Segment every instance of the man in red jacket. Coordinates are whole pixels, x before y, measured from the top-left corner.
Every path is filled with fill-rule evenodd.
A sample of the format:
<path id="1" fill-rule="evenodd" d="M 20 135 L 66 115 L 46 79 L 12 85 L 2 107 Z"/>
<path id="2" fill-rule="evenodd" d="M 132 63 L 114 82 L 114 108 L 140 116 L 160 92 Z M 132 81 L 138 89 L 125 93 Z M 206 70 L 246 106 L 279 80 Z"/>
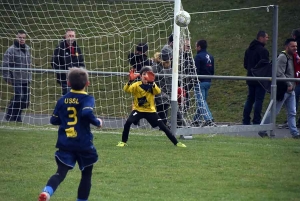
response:
<path id="1" fill-rule="evenodd" d="M 297 51 L 294 55 L 293 61 L 294 63 L 295 78 L 300 78 L 300 44 L 300 28 L 298 29 L 293 30 L 292 35 L 292 36 L 297 42 Z M 295 92 L 296 102 L 296 111 L 298 110 L 298 106 L 300 94 L 300 82 L 296 82 Z M 299 127 L 300 125 L 300 116 L 297 122 L 297 127 Z"/>

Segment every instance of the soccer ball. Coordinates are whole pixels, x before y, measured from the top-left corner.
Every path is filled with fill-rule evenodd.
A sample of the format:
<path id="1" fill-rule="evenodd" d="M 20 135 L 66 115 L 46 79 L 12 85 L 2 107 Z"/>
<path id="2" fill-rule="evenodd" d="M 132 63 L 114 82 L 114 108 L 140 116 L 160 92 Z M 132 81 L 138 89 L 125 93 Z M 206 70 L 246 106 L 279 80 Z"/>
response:
<path id="1" fill-rule="evenodd" d="M 190 14 L 188 12 L 184 11 L 181 11 L 177 13 L 175 17 L 175 21 L 177 25 L 181 27 L 185 27 L 188 26 L 189 22 L 190 24 L 191 19 Z"/>

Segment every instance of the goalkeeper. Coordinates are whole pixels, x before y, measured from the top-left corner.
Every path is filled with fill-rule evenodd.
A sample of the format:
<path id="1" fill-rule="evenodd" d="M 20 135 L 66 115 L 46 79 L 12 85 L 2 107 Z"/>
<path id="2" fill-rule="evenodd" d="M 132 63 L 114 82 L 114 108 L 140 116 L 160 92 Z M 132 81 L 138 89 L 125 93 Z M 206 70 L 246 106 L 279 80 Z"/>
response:
<path id="1" fill-rule="evenodd" d="M 155 76 L 150 66 L 145 66 L 140 70 L 140 74 L 135 74 L 134 69 L 130 70 L 129 78 L 129 82 L 124 86 L 124 91 L 132 94 L 134 98 L 133 110 L 126 121 L 124 127 L 122 135 L 122 141 L 117 144 L 118 147 L 122 147 L 127 146 L 128 137 L 131 124 L 143 118 L 147 120 L 153 128 L 159 126 L 160 130 L 164 131 L 167 136 L 172 142 L 172 143 L 178 147 L 187 147 L 182 143 L 177 141 L 177 140 L 159 117 L 157 113 L 156 114 L 156 109 L 154 99 L 155 95 L 161 93 L 160 88 L 155 84 L 154 79 L 155 81 Z M 141 77 L 141 81 L 133 82 L 139 76 Z"/>

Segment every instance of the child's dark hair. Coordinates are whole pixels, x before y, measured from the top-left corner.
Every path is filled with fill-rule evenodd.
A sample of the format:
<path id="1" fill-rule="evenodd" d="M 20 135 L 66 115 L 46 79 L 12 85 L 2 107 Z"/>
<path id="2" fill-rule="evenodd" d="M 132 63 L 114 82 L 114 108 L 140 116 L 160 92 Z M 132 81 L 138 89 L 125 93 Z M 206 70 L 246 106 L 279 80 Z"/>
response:
<path id="1" fill-rule="evenodd" d="M 19 30 L 18 29 L 17 34 L 25 34 L 27 33 L 23 30 Z"/>
<path id="2" fill-rule="evenodd" d="M 74 67 L 72 68 L 71 68 L 68 74 L 68 82 L 70 83 L 71 89 L 78 90 L 83 90 L 86 85 L 88 81 L 88 74 L 86 70 L 81 68 Z"/>
<path id="3" fill-rule="evenodd" d="M 152 67 L 150 66 L 144 66 L 140 71 L 140 75 L 141 75 L 145 72 L 152 71 Z"/>

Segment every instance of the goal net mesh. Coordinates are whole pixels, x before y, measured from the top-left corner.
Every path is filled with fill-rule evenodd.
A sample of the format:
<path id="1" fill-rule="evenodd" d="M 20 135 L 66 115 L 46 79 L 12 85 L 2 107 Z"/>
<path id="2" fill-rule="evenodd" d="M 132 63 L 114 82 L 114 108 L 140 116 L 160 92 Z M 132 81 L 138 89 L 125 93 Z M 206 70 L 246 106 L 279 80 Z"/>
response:
<path id="1" fill-rule="evenodd" d="M 149 58 L 153 58 L 156 52 L 161 52 L 162 47 L 168 43 L 168 38 L 173 31 L 174 9 L 174 3 L 161 1 L 138 2 L 128 1 L 110 1 L 101 3 L 97 1 L 76 1 L 66 0 L 62 1 L 16 0 L 12 1 L 2 0 L 0 8 L 0 18 L 1 22 L 0 31 L 0 57 L 2 62 L 3 55 L 16 37 L 17 30 L 24 29 L 27 34 L 26 44 L 30 46 L 30 50 L 32 61 L 32 81 L 30 85 L 30 106 L 22 112 L 22 123 L 16 123 L 24 127 L 42 127 L 49 124 L 49 119 L 52 114 L 56 101 L 61 97 L 62 93 L 61 87 L 56 83 L 56 77 L 51 67 L 51 60 L 54 50 L 62 39 L 67 29 L 72 29 L 76 31 L 76 40 L 83 53 L 86 68 L 90 73 L 90 79 L 91 85 L 87 88 L 88 93 L 94 96 L 96 101 L 95 114 L 104 119 L 105 128 L 118 129 L 122 128 L 126 119 L 132 108 L 132 96 L 123 92 L 123 86 L 128 80 L 128 73 L 131 67 L 128 61 L 128 54 L 135 51 L 137 43 L 147 43 L 149 48 L 147 53 Z M 193 82 L 188 88 L 183 66 L 185 61 L 180 59 L 179 66 L 179 88 L 188 89 L 189 100 L 188 107 L 186 107 L 186 98 L 180 99 L 179 107 L 187 124 L 192 123 L 196 109 L 193 86 Z M 1 76 L 0 89 L 1 93 L 0 100 L 0 125 L 6 126 L 5 113 L 13 95 L 13 87 L 5 82 Z M 180 43 L 180 58 L 183 57 L 185 45 L 190 39 L 188 28 L 181 28 Z M 141 121 L 139 128 L 151 128 L 145 121 Z"/>

